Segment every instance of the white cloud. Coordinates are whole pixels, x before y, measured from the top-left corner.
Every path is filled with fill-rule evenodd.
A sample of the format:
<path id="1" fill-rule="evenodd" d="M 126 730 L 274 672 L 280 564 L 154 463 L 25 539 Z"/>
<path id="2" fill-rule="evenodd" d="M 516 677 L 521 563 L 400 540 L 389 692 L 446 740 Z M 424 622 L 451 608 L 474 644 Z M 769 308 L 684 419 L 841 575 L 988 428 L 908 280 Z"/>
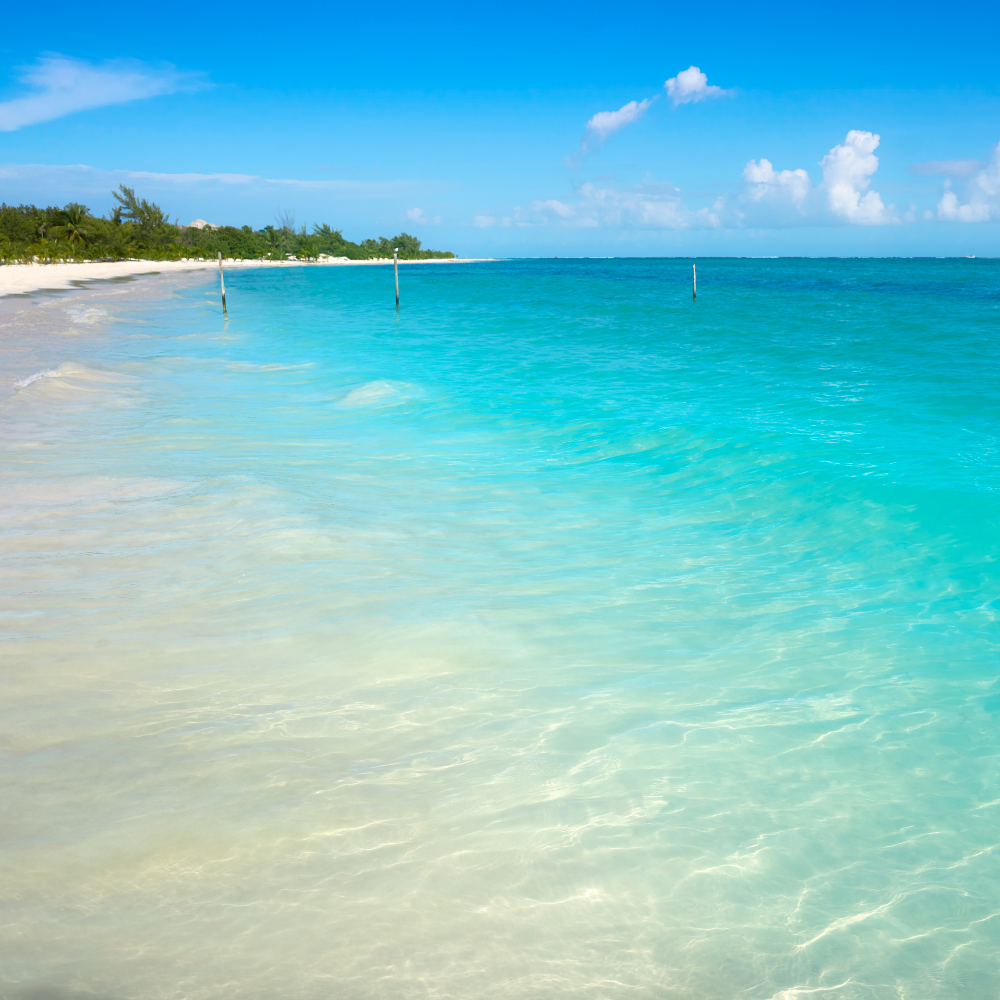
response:
<path id="1" fill-rule="evenodd" d="M 851 130 L 842 143 L 834 146 L 820 162 L 823 172 L 823 181 L 814 187 L 808 174 L 803 168 L 776 171 L 769 160 L 749 161 L 743 171 L 744 187 L 734 216 L 740 225 L 777 226 L 804 224 L 882 224 L 898 222 L 892 206 L 886 207 L 877 192 L 867 190 L 879 163 L 874 153 L 881 137 L 870 132 Z"/>
<path id="2" fill-rule="evenodd" d="M 604 111 L 595 113 L 586 123 L 586 129 L 578 151 L 564 158 L 564 165 L 569 169 L 579 169 L 583 157 L 594 147 L 604 142 L 607 138 L 641 117 L 651 105 L 656 98 L 650 98 L 639 101 L 630 101 L 616 111 Z"/>
<path id="3" fill-rule="evenodd" d="M 32 93 L 0 103 L 0 131 L 13 131 L 24 126 L 52 120 L 77 111 L 136 100 L 204 86 L 203 78 L 195 74 L 181 73 L 172 66 L 151 67 L 136 60 L 117 60 L 97 65 L 57 55 L 40 57 L 36 65 L 24 69 L 19 81 Z"/>
<path id="4" fill-rule="evenodd" d="M 961 201 L 955 191 L 951 190 L 951 180 L 945 180 L 945 190 L 937 207 L 937 218 L 946 221 L 971 222 L 985 222 L 993 220 L 1000 220 L 1000 142 L 992 148 L 990 161 L 977 172 L 970 176 L 964 186 L 965 204 Z"/>
<path id="5" fill-rule="evenodd" d="M 407 219 L 412 222 L 421 224 L 434 225 L 440 224 L 442 220 L 440 216 L 428 217 L 422 208 L 417 207 L 406 210 Z"/>
<path id="6" fill-rule="evenodd" d="M 473 225 L 478 228 L 487 228 L 495 225 L 497 221 L 496 218 L 486 215 L 477 215 L 473 217 Z"/>
<path id="7" fill-rule="evenodd" d="M 676 76 L 665 81 L 664 86 L 670 98 L 675 106 L 682 104 L 695 102 L 714 97 L 728 96 L 733 93 L 717 86 L 708 84 L 706 75 L 696 66 L 692 65 L 687 69 L 680 72 Z"/>
<path id="8" fill-rule="evenodd" d="M 801 169 L 775 171 L 771 162 L 764 157 L 759 161 L 750 160 L 743 171 L 744 187 L 743 198 L 753 204 L 766 206 L 772 213 L 790 214 L 803 214 L 812 192 L 812 182 L 807 172 Z"/>
<path id="9" fill-rule="evenodd" d="M 886 208 L 877 192 L 867 190 L 871 176 L 878 168 L 878 158 L 873 154 L 880 141 L 880 135 L 858 130 L 850 130 L 843 143 L 833 147 L 821 162 L 826 200 L 832 214 L 849 222 L 861 224 L 880 224 L 896 220 Z"/>
<path id="10" fill-rule="evenodd" d="M 588 138 L 593 137 L 598 143 L 602 142 L 611 135 L 640 118 L 651 105 L 653 99 L 645 99 L 640 102 L 634 100 L 629 102 L 616 111 L 597 112 L 586 124 Z"/>
<path id="11" fill-rule="evenodd" d="M 554 199 L 550 199 L 545 201 L 536 201 L 532 202 L 532 209 L 544 215 L 551 215 L 563 219 L 572 218 L 576 213 L 574 208 L 559 201 Z"/>

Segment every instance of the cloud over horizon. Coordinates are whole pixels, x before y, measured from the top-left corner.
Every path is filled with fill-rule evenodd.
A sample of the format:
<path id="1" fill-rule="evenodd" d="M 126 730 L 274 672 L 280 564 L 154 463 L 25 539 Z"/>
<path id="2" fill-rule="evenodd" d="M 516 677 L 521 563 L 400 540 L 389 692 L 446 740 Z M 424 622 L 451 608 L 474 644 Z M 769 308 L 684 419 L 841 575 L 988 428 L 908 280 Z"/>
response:
<path id="1" fill-rule="evenodd" d="M 989 163 L 981 164 L 977 161 L 930 161 L 950 163 L 977 163 L 981 169 L 950 176 L 964 176 L 967 180 L 963 186 L 964 204 L 957 194 L 952 188 L 951 178 L 944 181 L 945 190 L 937 206 L 936 215 L 941 221 L 976 222 L 1000 221 L 1000 141 L 992 148 Z"/>
<path id="2" fill-rule="evenodd" d="M 59 55 L 46 55 L 39 58 L 35 66 L 24 68 L 18 81 L 32 92 L 0 103 L 0 131 L 14 131 L 25 126 L 45 122 L 79 111 L 200 88 L 207 85 L 204 75 L 180 72 L 172 65 L 149 66 L 133 59 L 122 59 L 93 64 Z"/>
<path id="3" fill-rule="evenodd" d="M 740 197 L 741 206 L 736 212 L 741 221 L 750 224 L 762 218 L 773 225 L 820 224 L 839 224 L 876 225 L 899 222 L 892 206 L 886 207 L 877 192 L 867 190 L 879 163 L 874 153 L 880 142 L 880 135 L 860 130 L 850 130 L 843 142 L 833 147 L 820 162 L 823 173 L 823 181 L 814 187 L 808 173 L 803 169 L 775 171 L 770 161 L 765 158 L 747 163 L 742 174 L 746 186 Z"/>
<path id="4" fill-rule="evenodd" d="M 879 161 L 874 154 L 881 136 L 863 130 L 850 130 L 843 141 L 832 147 L 819 163 L 823 179 L 816 185 L 804 168 L 776 170 L 769 159 L 750 160 L 743 170 L 741 191 L 734 197 L 718 196 L 709 207 L 694 209 L 684 206 L 681 191 L 672 185 L 645 182 L 625 189 L 585 182 L 578 188 L 578 200 L 570 204 L 554 199 L 532 201 L 528 210 L 516 209 L 513 214 L 514 225 L 666 229 L 709 228 L 783 228 L 793 226 L 882 225 L 913 221 L 912 214 L 900 219 L 893 205 L 886 206 L 878 192 L 869 189 Z M 977 191 L 1000 190 L 1000 159 L 994 157 L 998 167 L 984 170 Z M 982 213 L 981 198 L 970 207 L 954 207 L 957 214 Z M 991 189 L 990 169 L 995 169 L 998 181 Z M 476 225 L 490 225 L 496 221 L 484 216 Z M 950 201 L 942 210 L 943 216 L 952 210 Z"/>

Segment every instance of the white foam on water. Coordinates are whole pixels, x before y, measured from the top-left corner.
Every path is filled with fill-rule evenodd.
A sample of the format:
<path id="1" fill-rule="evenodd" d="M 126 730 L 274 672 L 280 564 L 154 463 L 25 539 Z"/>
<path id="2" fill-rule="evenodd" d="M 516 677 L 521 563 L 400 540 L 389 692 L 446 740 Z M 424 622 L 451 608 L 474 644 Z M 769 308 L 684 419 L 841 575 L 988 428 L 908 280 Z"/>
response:
<path id="1" fill-rule="evenodd" d="M 13 382 L 15 389 L 24 388 L 37 380 L 46 377 L 51 377 L 55 378 L 60 376 L 61 372 L 54 370 L 44 370 L 21 379 L 17 379 Z"/>
<path id="2" fill-rule="evenodd" d="M 72 322 L 77 325 L 93 326 L 103 318 L 107 316 L 107 311 L 103 309 L 92 307 L 88 308 L 72 307 L 67 310 Z"/>
<path id="3" fill-rule="evenodd" d="M 382 406 L 395 405 L 406 401 L 414 395 L 415 387 L 409 383 L 384 380 L 376 380 L 365 384 L 349 392 L 339 401 L 338 405 L 345 407 Z"/>

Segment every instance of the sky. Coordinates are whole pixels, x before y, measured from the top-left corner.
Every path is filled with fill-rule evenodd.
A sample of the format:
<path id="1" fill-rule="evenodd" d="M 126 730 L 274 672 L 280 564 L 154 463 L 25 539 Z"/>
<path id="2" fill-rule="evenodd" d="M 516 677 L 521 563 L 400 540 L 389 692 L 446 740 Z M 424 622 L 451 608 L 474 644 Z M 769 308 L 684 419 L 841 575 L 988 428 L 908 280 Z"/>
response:
<path id="1" fill-rule="evenodd" d="M 111 190 L 125 183 L 185 224 L 195 219 L 259 228 L 290 212 L 299 225 L 329 222 L 351 240 L 411 231 L 429 247 L 468 256 L 951 255 L 1000 256 L 1000 3 L 972 0 L 956 8 L 920 3 L 617 3 L 382 3 L 368 5 L 324 2 L 139 5 L 110 0 L 98 9 L 58 1 L 7 6 L 0 41 L 0 202 L 47 205 L 81 201 L 100 214 L 112 207 Z"/>

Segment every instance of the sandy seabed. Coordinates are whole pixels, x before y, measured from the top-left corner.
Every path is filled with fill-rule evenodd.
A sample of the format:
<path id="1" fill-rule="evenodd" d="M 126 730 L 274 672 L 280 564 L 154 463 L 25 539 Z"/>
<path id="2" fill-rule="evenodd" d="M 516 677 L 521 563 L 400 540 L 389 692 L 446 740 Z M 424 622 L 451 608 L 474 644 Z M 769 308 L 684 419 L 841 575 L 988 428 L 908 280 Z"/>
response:
<path id="1" fill-rule="evenodd" d="M 0 267 L 0 296 L 29 294 L 40 290 L 59 290 L 84 287 L 85 282 L 144 275 L 181 273 L 218 267 L 218 260 L 189 260 L 179 261 L 130 260 L 126 261 L 52 264 L 14 264 Z M 259 267 L 277 268 L 292 267 L 366 266 L 385 266 L 393 261 L 384 259 L 354 261 L 335 260 L 321 261 L 271 261 L 230 259 L 222 262 L 225 270 Z M 398 261 L 402 265 L 482 262 L 490 259 L 452 258 Z"/>

